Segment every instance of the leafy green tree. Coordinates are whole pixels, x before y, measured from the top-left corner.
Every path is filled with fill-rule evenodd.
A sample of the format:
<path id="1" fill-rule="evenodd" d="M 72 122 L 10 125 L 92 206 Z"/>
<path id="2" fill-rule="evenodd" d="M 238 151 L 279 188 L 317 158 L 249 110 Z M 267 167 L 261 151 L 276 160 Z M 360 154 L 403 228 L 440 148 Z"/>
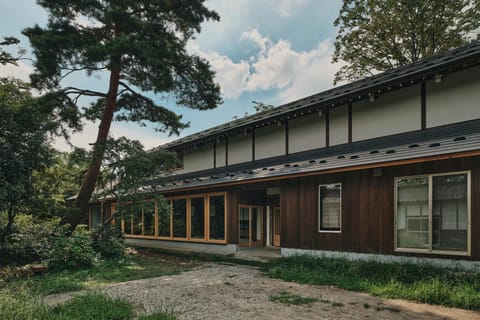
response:
<path id="1" fill-rule="evenodd" d="M 40 0 L 37 2 L 49 12 L 49 20 L 46 28 L 36 26 L 24 30 L 24 34 L 28 37 L 34 50 L 36 71 L 31 78 L 34 87 L 54 92 L 68 104 L 77 104 L 79 98 L 86 97 L 96 99 L 85 111 L 84 116 L 90 119 L 100 119 L 100 124 L 89 167 L 75 202 L 78 211 L 73 211 L 63 217 L 61 224 L 70 224 L 73 230 L 87 213 L 89 202 L 99 175 L 106 148 L 108 135 L 112 121 L 133 121 L 144 125 L 148 122 L 157 124 L 157 130 L 176 134 L 188 125 L 181 122 L 181 117 L 165 107 L 158 104 L 142 92 L 175 97 L 177 104 L 199 110 L 215 108 L 221 101 L 219 87 L 213 80 L 214 74 L 207 62 L 199 57 L 188 53 L 185 45 L 200 29 L 201 22 L 209 19 L 218 20 L 218 15 L 203 5 L 204 0 L 140 0 L 136 1 L 100 0 L 75 1 Z M 85 72 L 88 76 L 107 73 L 109 78 L 107 91 L 62 85 L 62 80 L 76 72 Z"/>
<path id="2" fill-rule="evenodd" d="M 50 150 L 49 162 L 40 170 L 33 171 L 32 178 L 32 186 L 33 192 L 31 200 L 26 211 L 36 217 L 43 218 L 48 218 L 56 216 L 62 216 L 69 208 L 68 197 L 75 195 L 81 185 L 82 180 L 88 167 L 89 153 L 85 150 L 80 148 L 76 148 L 71 152 L 60 152 L 54 149 Z"/>
<path id="3" fill-rule="evenodd" d="M 0 213 L 6 214 L 7 218 L 0 231 L 0 242 L 5 241 L 6 236 L 10 233 L 16 215 L 28 207 L 34 194 L 33 189 L 32 177 L 35 170 L 43 170 L 48 163 L 51 152 L 49 143 L 53 134 L 59 134 L 64 131 L 65 127 L 78 128 L 78 119 L 75 112 L 58 108 L 51 96 L 33 98 L 28 85 L 18 80 L 8 79 L 0 79 L 0 139 Z"/>
<path id="4" fill-rule="evenodd" d="M 334 82 L 354 80 L 415 62 L 420 60 L 462 45 L 475 38 L 474 34 L 480 25 L 480 0 L 455 0 L 429 1 L 407 0 L 344 0 L 338 17 L 333 24 L 339 28 L 335 43 L 335 50 L 332 58 L 333 62 L 343 61 L 347 63 L 336 73 Z"/>

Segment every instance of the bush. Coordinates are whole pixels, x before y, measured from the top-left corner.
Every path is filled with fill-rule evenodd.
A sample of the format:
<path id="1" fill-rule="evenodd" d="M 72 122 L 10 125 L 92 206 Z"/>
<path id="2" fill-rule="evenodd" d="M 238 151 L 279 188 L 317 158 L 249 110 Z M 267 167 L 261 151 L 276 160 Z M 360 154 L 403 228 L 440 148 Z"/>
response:
<path id="1" fill-rule="evenodd" d="M 49 268 L 60 270 L 69 269 L 75 269 L 91 267 L 95 259 L 95 252 L 92 247 L 92 243 L 90 233 L 82 226 L 78 226 L 71 236 L 66 236 L 66 228 L 60 228 L 54 241 L 53 242 L 49 260 Z"/>
<path id="2" fill-rule="evenodd" d="M 51 245 L 51 237 L 58 223 L 57 219 L 35 222 L 31 215 L 18 215 L 12 227 L 12 233 L 8 235 L 5 243 L 0 243 L 0 265 L 16 265 L 36 262 L 40 262 L 48 258 Z"/>
<path id="3" fill-rule="evenodd" d="M 125 246 L 124 245 L 124 236 L 122 232 L 118 226 L 112 226 L 108 228 L 103 228 L 98 231 L 94 231 L 92 234 L 92 246 L 94 250 L 98 253 L 104 258 L 122 258 L 124 255 Z"/>

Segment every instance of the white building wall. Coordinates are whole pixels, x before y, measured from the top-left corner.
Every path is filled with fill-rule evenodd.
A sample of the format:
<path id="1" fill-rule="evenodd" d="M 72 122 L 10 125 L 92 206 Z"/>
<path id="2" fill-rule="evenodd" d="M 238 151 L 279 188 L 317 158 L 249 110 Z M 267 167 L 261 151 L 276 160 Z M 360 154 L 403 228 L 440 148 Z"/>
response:
<path id="1" fill-rule="evenodd" d="M 435 83 L 433 80 L 428 82 L 426 86 L 426 123 L 427 127 L 433 127 L 458 122 L 480 118 L 480 67 L 476 67 L 446 75 L 443 79 L 441 83 Z"/>
<path id="2" fill-rule="evenodd" d="M 368 100 L 363 100 L 352 104 L 352 142 L 374 138 L 421 129 L 421 102 L 420 85 L 415 85 L 381 95 L 372 102 Z"/>
<path id="3" fill-rule="evenodd" d="M 230 165 L 250 161 L 252 161 L 252 138 L 251 134 L 245 135 L 239 134 L 237 135 L 228 137 L 228 164 Z"/>
<path id="4" fill-rule="evenodd" d="M 345 105 L 329 110 L 329 118 L 330 122 L 329 127 L 329 142 L 330 146 L 346 143 L 348 142 L 348 105 Z"/>
<path id="5" fill-rule="evenodd" d="M 257 160 L 276 156 L 285 155 L 286 152 L 285 147 L 285 127 L 283 126 L 272 125 L 267 127 L 259 128 L 255 130 L 255 159 Z"/>
<path id="6" fill-rule="evenodd" d="M 226 155 L 225 142 L 226 141 L 221 141 L 216 143 L 216 165 L 217 167 L 221 167 L 225 166 Z"/>
<path id="7" fill-rule="evenodd" d="M 196 149 L 192 149 L 184 152 L 184 167 L 182 170 L 178 170 L 177 173 L 180 174 L 196 171 L 213 168 L 213 142 L 205 145 L 201 146 Z"/>
<path id="8" fill-rule="evenodd" d="M 294 119 L 289 121 L 289 153 L 293 153 L 298 152 L 325 147 L 326 143 L 326 138 L 325 117 L 314 114 Z"/>

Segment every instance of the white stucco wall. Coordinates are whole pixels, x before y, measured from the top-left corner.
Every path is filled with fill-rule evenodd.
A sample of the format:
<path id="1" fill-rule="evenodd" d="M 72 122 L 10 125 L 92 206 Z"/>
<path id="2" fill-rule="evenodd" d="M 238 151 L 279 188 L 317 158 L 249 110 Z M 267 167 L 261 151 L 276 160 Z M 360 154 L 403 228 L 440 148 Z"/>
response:
<path id="1" fill-rule="evenodd" d="M 271 125 L 271 126 L 255 129 L 255 159 L 257 160 L 276 156 L 285 155 L 285 127 L 283 126 Z"/>
<path id="2" fill-rule="evenodd" d="M 326 143 L 326 139 L 325 117 L 314 114 L 294 119 L 289 121 L 289 153 L 293 153 L 308 150 L 325 147 Z"/>
<path id="3" fill-rule="evenodd" d="M 470 68 L 470 69 L 446 75 L 443 79 L 441 83 L 434 83 L 434 80 L 428 82 L 426 88 L 426 111 L 427 127 L 433 127 L 458 122 L 480 118 L 480 67 Z"/>
<path id="4" fill-rule="evenodd" d="M 251 134 L 246 135 L 242 134 L 237 135 L 228 137 L 228 164 L 230 165 L 250 161 L 252 160 L 252 138 Z"/>
<path id="5" fill-rule="evenodd" d="M 201 170 L 213 168 L 213 142 L 205 145 L 201 146 L 196 149 L 187 150 L 184 154 L 184 166 L 183 170 L 178 170 L 177 173 L 179 174 L 191 172 Z"/>
<path id="6" fill-rule="evenodd" d="M 348 105 L 344 105 L 330 110 L 330 115 L 329 120 L 330 118 L 329 131 L 329 143 L 331 146 L 346 143 L 348 142 Z"/>
<path id="7" fill-rule="evenodd" d="M 373 138 L 421 129 L 421 92 L 420 85 L 415 85 L 397 90 L 392 92 L 380 95 L 375 101 L 363 100 L 352 104 L 352 142 Z"/>
<path id="8" fill-rule="evenodd" d="M 216 143 L 216 165 L 217 167 L 221 167 L 225 166 L 226 155 L 225 150 L 225 141 L 221 141 Z"/>

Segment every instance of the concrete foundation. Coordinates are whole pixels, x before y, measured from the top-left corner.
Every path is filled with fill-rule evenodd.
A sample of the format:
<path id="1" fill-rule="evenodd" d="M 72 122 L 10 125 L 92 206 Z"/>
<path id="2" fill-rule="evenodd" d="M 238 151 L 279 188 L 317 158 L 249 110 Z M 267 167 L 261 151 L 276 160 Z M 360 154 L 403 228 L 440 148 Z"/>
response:
<path id="1" fill-rule="evenodd" d="M 191 252 L 211 254 L 226 255 L 231 255 L 236 253 L 238 249 L 238 246 L 234 244 L 219 244 L 197 243 L 191 242 L 171 241 L 148 239 L 144 239 L 128 238 L 124 241 L 126 245 L 163 249 L 176 251 Z"/>
<path id="2" fill-rule="evenodd" d="M 473 261 L 449 259 L 427 258 L 421 257 L 401 256 L 385 255 L 335 251 L 315 250 L 311 250 L 288 248 L 281 248 L 281 256 L 307 255 L 332 258 L 344 258 L 348 260 L 355 260 L 374 261 L 388 263 L 402 263 L 425 264 L 430 264 L 439 267 L 460 269 L 480 272 L 480 261 Z"/>

